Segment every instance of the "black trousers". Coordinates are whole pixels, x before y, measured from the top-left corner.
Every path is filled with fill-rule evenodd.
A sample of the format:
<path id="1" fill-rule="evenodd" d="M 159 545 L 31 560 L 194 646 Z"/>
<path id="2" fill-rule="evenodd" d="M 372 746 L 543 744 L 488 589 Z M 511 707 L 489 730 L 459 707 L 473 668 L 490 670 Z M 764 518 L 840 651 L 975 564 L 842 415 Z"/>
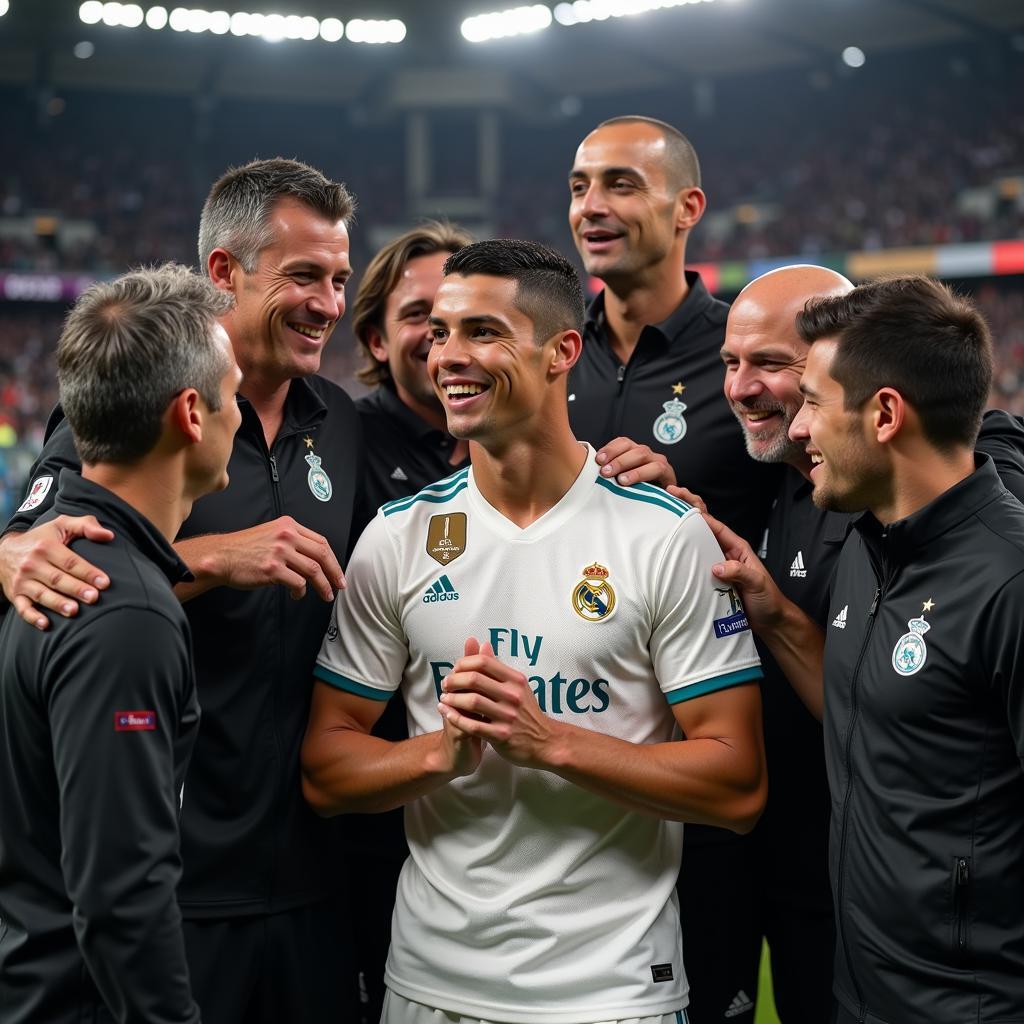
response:
<path id="1" fill-rule="evenodd" d="M 679 885 L 683 938 L 683 958 L 690 986 L 690 1017 L 700 1024 L 752 1024 L 757 996 L 762 938 L 770 947 L 775 1004 L 782 1024 L 827 1024 L 833 1013 L 832 981 L 835 932 L 825 846 L 815 835 L 803 842 L 799 834 L 788 836 L 793 845 L 779 843 L 776 837 L 760 833 L 760 826 L 749 837 L 727 836 L 720 842 L 690 842 L 692 828 L 688 826 Z"/>
<path id="2" fill-rule="evenodd" d="M 358 1024 L 358 1014 L 352 955 L 351 919 L 344 904 L 327 901 L 276 914 L 220 919 L 192 919 L 182 922 L 193 992 L 205 1024 Z"/>

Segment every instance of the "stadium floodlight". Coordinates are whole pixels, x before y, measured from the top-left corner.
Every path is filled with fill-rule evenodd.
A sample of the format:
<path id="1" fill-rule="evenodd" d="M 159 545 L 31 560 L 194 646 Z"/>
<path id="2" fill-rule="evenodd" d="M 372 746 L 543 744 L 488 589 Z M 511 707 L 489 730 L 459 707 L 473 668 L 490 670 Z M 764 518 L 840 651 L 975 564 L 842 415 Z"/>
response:
<path id="1" fill-rule="evenodd" d="M 560 3 L 554 8 L 554 18 L 561 25 L 570 26 L 614 18 L 629 17 L 656 11 L 709 2 L 713 0 L 577 0 L 571 3 L 566 2 Z"/>
<path id="2" fill-rule="evenodd" d="M 4 16 L 8 12 L 9 8 L 9 0 L 0 0 L 0 17 Z"/>
<path id="3" fill-rule="evenodd" d="M 83 40 L 74 45 L 72 52 L 77 59 L 84 60 L 91 58 L 95 52 L 95 48 L 93 43 L 87 40 Z"/>
<path id="4" fill-rule="evenodd" d="M 852 68 L 860 68 L 865 64 L 866 58 L 863 50 L 856 46 L 848 46 L 842 52 L 842 59 L 844 64 Z"/>
<path id="5" fill-rule="evenodd" d="M 90 25 L 99 23 L 103 19 L 104 5 L 98 0 L 87 0 L 79 7 L 79 17 L 82 22 Z"/>
<path id="6" fill-rule="evenodd" d="M 275 43 L 282 41 L 286 38 L 286 19 L 283 15 L 277 14 L 270 14 L 263 17 L 260 35 L 268 42 Z"/>
<path id="7" fill-rule="evenodd" d="M 155 30 L 163 29 L 167 25 L 168 19 L 168 13 L 165 7 L 159 6 L 155 6 L 148 9 L 145 16 L 145 21 L 148 27 Z"/>
<path id="8" fill-rule="evenodd" d="M 348 22 L 346 29 L 346 35 L 350 42 L 373 44 L 393 44 L 401 42 L 406 37 L 406 25 L 398 19 L 382 20 L 353 19 Z"/>
<path id="9" fill-rule="evenodd" d="M 175 31 L 180 32 L 187 31 L 188 27 L 190 11 L 185 8 L 175 8 L 170 13 L 168 21 L 170 28 Z"/>
<path id="10" fill-rule="evenodd" d="M 328 42 L 336 42 L 342 39 L 344 34 L 344 26 L 342 22 L 335 18 L 326 18 L 321 21 L 319 27 L 319 34 L 322 39 Z"/>
<path id="11" fill-rule="evenodd" d="M 305 16 L 301 18 L 301 33 L 300 38 L 306 41 L 312 41 L 318 37 L 320 29 L 320 23 L 315 17 L 309 16 Z"/>
<path id="12" fill-rule="evenodd" d="M 137 28 L 143 23 L 144 17 L 144 13 L 140 5 L 129 3 L 121 5 L 120 20 L 120 25 L 129 28 Z"/>
<path id="13" fill-rule="evenodd" d="M 212 33 L 218 35 L 223 35 L 229 32 L 231 17 L 228 12 L 221 10 L 217 10 L 209 13 L 208 30 Z"/>
<path id="14" fill-rule="evenodd" d="M 467 41 L 477 43 L 537 32 L 548 28 L 552 21 L 552 12 L 545 4 L 530 5 L 472 16 L 464 20 L 461 25 L 461 33 Z"/>

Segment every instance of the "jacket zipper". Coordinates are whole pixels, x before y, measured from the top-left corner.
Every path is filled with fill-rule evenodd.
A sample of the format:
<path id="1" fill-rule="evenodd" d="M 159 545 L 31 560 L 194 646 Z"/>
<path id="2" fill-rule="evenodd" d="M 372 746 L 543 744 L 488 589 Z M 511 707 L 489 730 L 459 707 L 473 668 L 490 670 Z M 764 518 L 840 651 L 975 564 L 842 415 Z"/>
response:
<path id="1" fill-rule="evenodd" d="M 892 582 L 892 574 L 885 575 L 886 564 L 883 556 L 882 564 L 884 583 L 880 586 L 876 585 L 874 595 L 868 613 L 868 623 L 855 666 L 851 684 L 851 711 L 844 752 L 844 759 L 847 772 L 847 782 L 843 805 L 837 889 L 837 923 L 847 969 L 854 988 L 858 1004 L 858 1024 L 864 1024 L 866 1009 L 863 993 L 856 976 L 846 936 L 844 911 L 845 865 L 848 830 L 849 809 L 853 785 L 853 772 L 851 766 L 851 752 L 856 722 L 859 712 L 858 699 L 858 685 L 861 668 L 866 655 L 882 596 Z M 883 532 L 883 544 L 887 537 Z"/>
<path id="2" fill-rule="evenodd" d="M 967 950 L 967 916 L 966 912 L 967 890 L 970 879 L 969 861 L 965 857 L 957 857 L 955 861 L 954 876 L 954 889 L 955 953 L 961 957 L 965 957 Z"/>

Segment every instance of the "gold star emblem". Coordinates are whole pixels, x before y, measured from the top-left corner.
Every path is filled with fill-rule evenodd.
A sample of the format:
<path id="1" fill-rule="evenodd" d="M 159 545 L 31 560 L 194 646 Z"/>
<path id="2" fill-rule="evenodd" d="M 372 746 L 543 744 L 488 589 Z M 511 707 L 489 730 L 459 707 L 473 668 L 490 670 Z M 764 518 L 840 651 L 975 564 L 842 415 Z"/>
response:
<path id="1" fill-rule="evenodd" d="M 923 604 L 923 612 L 930 612 L 934 606 L 934 601 L 930 598 L 925 602 Z"/>
<path id="2" fill-rule="evenodd" d="M 304 441 L 308 449 L 312 450 L 314 446 L 312 438 L 308 436 L 304 437 Z"/>
<path id="3" fill-rule="evenodd" d="M 672 391 L 674 395 L 681 395 L 685 389 L 685 387 L 682 382 L 678 382 L 672 385 Z"/>

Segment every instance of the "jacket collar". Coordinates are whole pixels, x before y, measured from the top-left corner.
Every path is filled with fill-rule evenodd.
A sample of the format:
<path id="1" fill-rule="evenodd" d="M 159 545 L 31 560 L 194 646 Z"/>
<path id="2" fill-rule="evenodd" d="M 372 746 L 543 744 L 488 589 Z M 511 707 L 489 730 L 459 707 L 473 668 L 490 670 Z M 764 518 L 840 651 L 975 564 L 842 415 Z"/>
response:
<path id="1" fill-rule="evenodd" d="M 134 508 L 112 492 L 93 481 L 86 479 L 74 471 L 66 468 L 61 471 L 53 509 L 56 513 L 74 516 L 93 515 L 105 526 L 112 530 L 117 537 L 125 539 L 156 565 L 172 585 L 182 581 L 191 581 L 194 577 L 171 545 L 152 523 Z"/>
<path id="2" fill-rule="evenodd" d="M 883 527 L 870 512 L 865 512 L 855 520 L 854 526 L 865 538 L 874 542 L 885 540 L 888 553 L 895 558 L 904 559 L 955 528 L 1001 495 L 1007 493 L 997 473 L 992 459 L 984 453 L 975 453 L 975 471 L 967 477 L 909 516 Z"/>
<path id="3" fill-rule="evenodd" d="M 664 320 L 658 324 L 648 325 L 644 328 L 645 332 L 655 332 L 660 335 L 665 344 L 669 345 L 689 330 L 690 326 L 707 311 L 714 301 L 697 271 L 686 271 L 685 275 L 689 290 L 683 302 Z M 587 310 L 585 324 L 585 334 L 592 336 L 601 336 L 605 330 L 604 289 L 590 303 Z"/>

